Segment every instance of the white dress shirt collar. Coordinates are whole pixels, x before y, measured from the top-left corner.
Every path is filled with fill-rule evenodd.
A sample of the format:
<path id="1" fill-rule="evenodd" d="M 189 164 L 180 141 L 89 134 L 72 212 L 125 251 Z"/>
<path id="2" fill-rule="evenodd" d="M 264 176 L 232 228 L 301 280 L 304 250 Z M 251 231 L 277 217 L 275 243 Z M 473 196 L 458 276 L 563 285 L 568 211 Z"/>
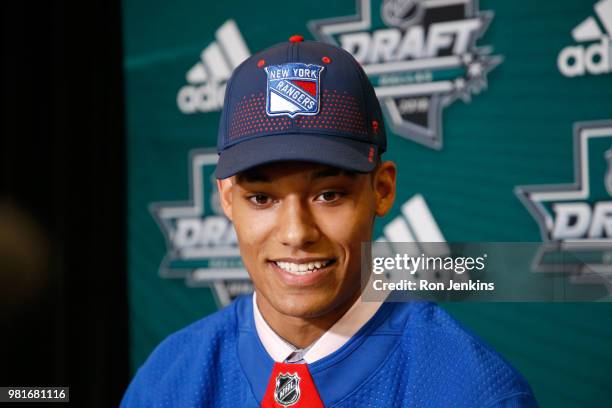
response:
<path id="1" fill-rule="evenodd" d="M 327 331 L 317 340 L 308 347 L 303 356 L 306 363 L 311 364 L 331 354 L 343 346 L 352 337 L 371 319 L 381 306 L 383 302 L 364 302 L 360 296 L 346 313 Z M 265 320 L 258 309 L 255 292 L 252 298 L 255 324 L 257 333 L 265 349 L 275 362 L 284 362 L 298 349 L 277 335 Z"/>

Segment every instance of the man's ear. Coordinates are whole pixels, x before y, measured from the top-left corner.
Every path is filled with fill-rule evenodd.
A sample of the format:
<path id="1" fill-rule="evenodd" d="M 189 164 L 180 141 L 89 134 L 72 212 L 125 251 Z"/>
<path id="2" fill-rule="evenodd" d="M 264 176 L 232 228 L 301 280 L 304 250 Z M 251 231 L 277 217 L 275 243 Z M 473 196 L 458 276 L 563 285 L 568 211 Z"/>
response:
<path id="1" fill-rule="evenodd" d="M 234 184 L 234 177 L 231 177 L 223 179 L 217 179 L 217 186 L 219 193 L 220 203 L 223 210 L 226 216 L 233 222 L 232 215 L 232 192 Z"/>
<path id="2" fill-rule="evenodd" d="M 396 194 L 396 181 L 397 169 L 395 163 L 387 161 L 380 164 L 374 175 L 373 187 L 376 195 L 376 215 L 383 216 L 389 212 L 393 205 Z"/>

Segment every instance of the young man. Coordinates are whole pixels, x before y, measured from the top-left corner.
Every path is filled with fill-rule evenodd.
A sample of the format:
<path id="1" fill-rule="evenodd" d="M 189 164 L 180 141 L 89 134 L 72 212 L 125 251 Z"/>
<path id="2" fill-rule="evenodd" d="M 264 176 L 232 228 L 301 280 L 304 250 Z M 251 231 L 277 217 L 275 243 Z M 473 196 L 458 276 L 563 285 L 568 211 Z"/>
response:
<path id="1" fill-rule="evenodd" d="M 235 227 L 243 261 L 255 285 L 255 294 L 237 299 L 232 305 L 170 336 L 153 353 L 137 373 L 122 402 L 123 407 L 429 407 L 533 407 L 537 404 L 527 383 L 508 363 L 434 304 L 425 302 L 379 303 L 361 301 L 361 244 L 371 240 L 375 218 L 390 211 L 395 197 L 396 166 L 379 160 L 387 145 L 381 110 L 373 88 L 358 63 L 345 50 L 295 37 L 249 58 L 235 70 L 227 86 L 218 139 L 219 161 L 216 172 L 222 208 Z"/>

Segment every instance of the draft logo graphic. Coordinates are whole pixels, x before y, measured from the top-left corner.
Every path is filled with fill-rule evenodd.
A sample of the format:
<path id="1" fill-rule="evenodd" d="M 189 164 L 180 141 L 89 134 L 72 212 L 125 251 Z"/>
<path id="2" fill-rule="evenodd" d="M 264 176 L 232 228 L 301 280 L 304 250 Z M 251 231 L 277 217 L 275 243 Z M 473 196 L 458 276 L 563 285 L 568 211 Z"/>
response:
<path id="1" fill-rule="evenodd" d="M 177 104 L 182 113 L 189 114 L 201 112 L 209 112 L 221 110 L 227 81 L 236 67 L 250 56 L 250 52 L 234 20 L 227 20 L 215 33 L 216 40 L 202 50 L 200 60 L 187 72 L 186 77 L 188 84 L 180 88 L 177 95 Z"/>
<path id="2" fill-rule="evenodd" d="M 223 213 L 220 207 L 214 172 L 218 157 L 213 148 L 204 150 L 195 150 L 190 153 L 190 200 L 185 202 L 177 202 L 155 203 L 150 206 L 150 210 L 165 237 L 167 252 L 160 265 L 160 275 L 165 278 L 184 278 L 188 286 L 206 286 L 211 287 L 219 305 L 223 306 L 228 304 L 239 295 L 252 292 L 253 286 L 241 260 L 235 231 L 232 224 Z"/>
<path id="3" fill-rule="evenodd" d="M 264 67 L 267 75 L 266 112 L 268 116 L 276 116 L 285 115 L 292 118 L 298 115 L 315 115 L 319 113 L 320 103 L 320 85 L 321 71 L 325 68 L 316 64 L 292 63 L 280 65 Z"/>
<path id="4" fill-rule="evenodd" d="M 573 275 L 571 281 L 579 283 L 603 283 L 612 293 L 612 121 L 574 123 L 574 182 L 570 184 L 561 184 L 526 186 L 517 187 L 514 191 L 538 223 L 544 244 L 535 259 L 533 267 L 535 271 L 567 272 Z M 559 263 L 560 255 L 564 257 L 565 262 Z"/>
<path id="5" fill-rule="evenodd" d="M 381 2 L 370 0 L 356 0 L 357 15 L 310 21 L 308 27 L 316 39 L 342 47 L 353 55 L 361 64 L 374 86 L 389 125 L 394 133 L 434 149 L 441 149 L 443 145 L 442 111 L 458 99 L 469 102 L 474 94 L 478 94 L 487 87 L 487 74 L 502 61 L 502 57 L 492 55 L 492 46 L 476 46 L 476 42 L 486 31 L 493 17 L 493 12 L 479 10 L 477 0 L 385 0 Z"/>
<path id="6" fill-rule="evenodd" d="M 595 15 L 589 17 L 584 20 L 573 29 L 571 33 L 574 40 L 582 45 L 574 45 L 565 47 L 558 55 L 557 64 L 560 71 L 564 76 L 569 77 L 583 76 L 589 74 L 595 75 L 604 74 L 612 72 L 612 0 L 601 0 L 594 5 Z"/>

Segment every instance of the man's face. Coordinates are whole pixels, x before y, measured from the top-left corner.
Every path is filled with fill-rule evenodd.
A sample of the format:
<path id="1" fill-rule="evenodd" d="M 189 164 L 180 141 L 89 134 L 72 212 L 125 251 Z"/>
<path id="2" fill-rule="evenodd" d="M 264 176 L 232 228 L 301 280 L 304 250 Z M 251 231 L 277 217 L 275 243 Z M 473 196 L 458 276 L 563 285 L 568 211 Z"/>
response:
<path id="1" fill-rule="evenodd" d="M 222 205 L 235 226 L 242 258 L 258 292 L 271 307 L 281 314 L 305 318 L 321 316 L 354 299 L 360 287 L 360 263 L 361 243 L 371 240 L 374 218 L 391 205 L 381 198 L 375 175 L 345 172 L 336 168 L 318 164 L 302 162 L 283 162 L 261 166 L 219 182 Z"/>

